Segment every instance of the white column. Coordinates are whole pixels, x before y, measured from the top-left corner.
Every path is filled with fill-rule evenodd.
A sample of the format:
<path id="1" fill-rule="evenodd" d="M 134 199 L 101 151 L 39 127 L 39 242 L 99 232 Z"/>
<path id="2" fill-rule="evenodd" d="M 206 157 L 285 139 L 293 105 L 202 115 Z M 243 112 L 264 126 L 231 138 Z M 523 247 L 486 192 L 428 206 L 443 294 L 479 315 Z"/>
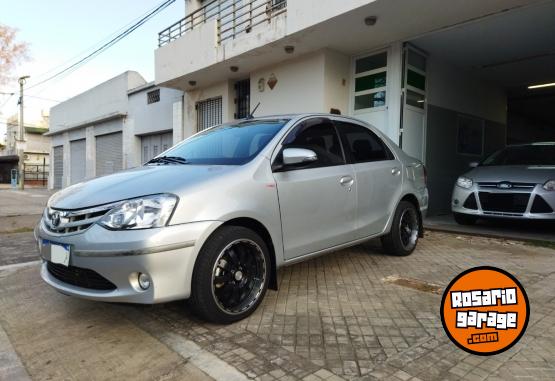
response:
<path id="1" fill-rule="evenodd" d="M 64 188 L 70 185 L 70 178 L 71 160 L 70 149 L 69 132 L 64 132 L 63 135 L 63 168 L 62 187 Z"/>
<path id="2" fill-rule="evenodd" d="M 86 145 L 86 179 L 95 178 L 96 168 L 96 148 L 94 130 L 94 126 L 90 126 L 85 129 Z"/>
<path id="3" fill-rule="evenodd" d="M 173 140 L 173 146 L 187 137 L 184 134 L 184 126 L 183 109 L 184 105 L 183 98 L 173 103 L 172 108 L 172 118 Z"/>
<path id="4" fill-rule="evenodd" d="M 400 123 L 401 109 L 402 68 L 403 52 L 403 47 L 402 42 L 396 42 L 391 45 L 388 60 L 388 80 L 387 91 L 389 92 L 388 99 L 388 119 L 387 128 L 388 136 L 397 144 L 399 144 Z"/>

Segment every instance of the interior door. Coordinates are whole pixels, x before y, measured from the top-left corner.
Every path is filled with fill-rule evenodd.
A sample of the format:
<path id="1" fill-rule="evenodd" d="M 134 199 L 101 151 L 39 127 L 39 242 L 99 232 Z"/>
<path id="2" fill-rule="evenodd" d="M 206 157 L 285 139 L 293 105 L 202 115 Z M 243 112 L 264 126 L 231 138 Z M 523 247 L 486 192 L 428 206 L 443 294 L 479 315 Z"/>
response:
<path id="1" fill-rule="evenodd" d="M 352 164 L 355 174 L 357 189 L 357 221 L 355 235 L 356 239 L 362 238 L 382 232 L 385 227 L 399 197 L 402 179 L 402 165 L 394 156 L 382 139 L 367 127 L 361 125 L 339 121 L 335 123 L 342 139 L 347 161 Z"/>
<path id="2" fill-rule="evenodd" d="M 302 122 L 289 133 L 282 144 L 282 148 L 304 148 L 312 150 L 317 154 L 318 160 L 302 167 L 286 167 L 273 173 L 277 186 L 282 223 L 283 239 L 286 259 L 290 259 L 348 242 L 354 239 L 354 231 L 356 223 L 356 187 L 353 170 L 345 160 L 337 132 L 333 124 L 327 118 L 315 118 Z M 279 163 L 281 159 L 279 154 L 275 162 Z"/>

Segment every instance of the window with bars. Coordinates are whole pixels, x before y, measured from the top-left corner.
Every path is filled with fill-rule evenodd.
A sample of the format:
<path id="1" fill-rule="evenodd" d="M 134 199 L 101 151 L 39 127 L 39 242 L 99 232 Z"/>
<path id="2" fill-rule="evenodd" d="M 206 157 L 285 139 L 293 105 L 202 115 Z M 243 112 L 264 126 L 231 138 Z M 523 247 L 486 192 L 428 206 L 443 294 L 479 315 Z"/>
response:
<path id="1" fill-rule="evenodd" d="M 250 79 L 247 79 L 236 82 L 234 86 L 235 88 L 235 109 L 234 119 L 242 119 L 246 118 L 249 114 L 250 110 Z"/>
<path id="2" fill-rule="evenodd" d="M 147 93 L 147 104 L 150 104 L 155 103 L 160 101 L 160 89 L 156 89 Z"/>
<path id="3" fill-rule="evenodd" d="M 197 131 L 201 131 L 211 127 L 222 123 L 222 97 L 218 97 L 201 101 L 196 104 L 197 114 Z"/>

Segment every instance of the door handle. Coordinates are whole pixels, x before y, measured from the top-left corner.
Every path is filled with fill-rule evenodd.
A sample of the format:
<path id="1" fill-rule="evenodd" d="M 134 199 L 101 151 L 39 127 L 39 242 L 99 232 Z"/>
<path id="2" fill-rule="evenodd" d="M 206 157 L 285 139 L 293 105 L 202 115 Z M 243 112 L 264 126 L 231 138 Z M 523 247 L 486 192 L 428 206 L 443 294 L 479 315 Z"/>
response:
<path id="1" fill-rule="evenodd" d="M 395 175 L 399 175 L 401 172 L 401 170 L 397 167 L 395 167 L 391 169 L 391 174 L 395 176 Z"/>
<path id="2" fill-rule="evenodd" d="M 342 186 L 347 186 L 351 187 L 354 182 L 354 179 L 350 176 L 345 176 L 341 177 L 340 181 L 339 181 Z"/>

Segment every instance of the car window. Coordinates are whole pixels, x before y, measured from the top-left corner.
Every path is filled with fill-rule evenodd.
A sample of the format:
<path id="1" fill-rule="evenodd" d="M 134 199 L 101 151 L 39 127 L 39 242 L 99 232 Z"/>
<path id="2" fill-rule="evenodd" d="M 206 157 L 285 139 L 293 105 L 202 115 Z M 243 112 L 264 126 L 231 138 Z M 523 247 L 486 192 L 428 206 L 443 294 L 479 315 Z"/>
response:
<path id="1" fill-rule="evenodd" d="M 369 129 L 359 125 L 340 121 L 335 123 L 341 136 L 346 155 L 350 163 L 358 163 L 391 160 L 393 155 L 389 149 L 379 137 Z"/>
<path id="2" fill-rule="evenodd" d="M 182 143 L 172 148 L 165 153 L 166 156 L 177 156 L 186 159 L 188 164 L 217 165 L 242 165 L 253 159 L 270 141 L 276 134 L 288 121 L 286 118 L 277 120 L 250 120 L 221 125 L 204 131 L 186 140 Z"/>
<path id="3" fill-rule="evenodd" d="M 304 168 L 310 168 L 332 166 L 345 164 L 341 146 L 336 130 L 333 124 L 330 120 L 323 118 L 315 118 L 303 122 L 292 131 L 285 139 L 283 145 L 284 148 L 303 148 L 311 150 L 315 152 L 317 156 L 317 160 Z"/>

